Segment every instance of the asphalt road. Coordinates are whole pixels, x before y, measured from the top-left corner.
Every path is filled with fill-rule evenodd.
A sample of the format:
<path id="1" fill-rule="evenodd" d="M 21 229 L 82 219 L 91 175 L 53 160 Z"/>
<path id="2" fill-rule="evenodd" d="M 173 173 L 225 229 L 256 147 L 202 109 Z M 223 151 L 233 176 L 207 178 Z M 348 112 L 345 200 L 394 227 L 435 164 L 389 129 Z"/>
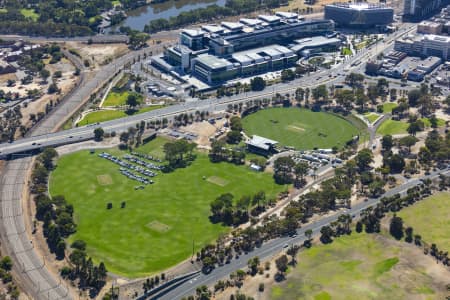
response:
<path id="1" fill-rule="evenodd" d="M 262 245 L 262 246 L 247 254 L 242 255 L 237 259 L 233 259 L 230 263 L 223 266 L 215 268 L 212 272 L 206 275 L 201 274 L 175 288 L 166 294 L 159 297 L 158 299 L 165 300 L 173 300 L 195 294 L 195 291 L 198 286 L 205 285 L 209 286 L 222 279 L 227 278 L 229 274 L 239 269 L 246 269 L 248 260 L 257 256 L 262 260 L 268 259 L 275 256 L 286 249 L 286 245 L 302 244 L 306 240 L 305 232 L 311 229 L 313 232 L 313 236 L 319 235 L 322 227 L 336 221 L 341 214 L 349 214 L 357 218 L 360 216 L 361 211 L 369 207 L 377 204 L 382 197 L 388 197 L 400 193 L 405 193 L 408 189 L 421 183 L 420 179 L 413 179 L 402 185 L 388 191 L 380 198 L 370 199 L 366 202 L 359 203 L 348 210 L 339 212 L 331 216 L 326 217 L 298 229 L 296 237 L 285 237 L 274 239 Z M 441 171 L 422 177 L 421 179 L 432 178 L 438 177 Z M 446 170 L 441 172 L 449 177 L 450 171 Z"/>
<path id="2" fill-rule="evenodd" d="M 2 245 L 5 249 L 7 254 L 13 258 L 15 275 L 20 278 L 19 284 L 23 287 L 28 295 L 37 300 L 44 299 L 51 300 L 64 299 L 73 299 L 69 296 L 68 290 L 61 282 L 56 280 L 47 270 L 45 266 L 45 258 L 39 256 L 34 250 L 34 248 L 26 232 L 24 223 L 25 217 L 23 213 L 22 204 L 24 180 L 31 164 L 31 157 L 25 157 L 9 162 L 6 166 L 0 181 L 1 217 L 0 228 Z"/>
<path id="3" fill-rule="evenodd" d="M 0 144 L 0 155 L 19 153 L 48 146 L 55 146 L 93 138 L 93 128 L 100 126 L 108 132 L 125 130 L 142 120 L 147 121 L 153 119 L 173 116 L 182 112 L 193 112 L 197 110 L 217 111 L 226 109 L 227 105 L 265 97 L 270 97 L 276 93 L 282 94 L 295 92 L 296 86 L 311 87 L 321 84 L 343 81 L 344 74 L 331 78 L 327 77 L 330 71 L 322 71 L 293 83 L 278 85 L 260 92 L 247 93 L 225 98 L 195 102 L 172 106 L 163 109 L 91 126 L 82 127 L 55 133 L 50 133 L 68 118 L 73 111 L 77 110 L 99 85 L 106 81 L 125 64 L 148 49 L 137 52 L 133 52 L 120 58 L 100 70 L 93 79 L 79 88 L 67 99 L 53 110 L 51 114 L 40 124 L 33 128 L 31 137 L 25 138 L 10 144 Z M 21 158 L 7 163 L 1 179 L 0 193 L 1 197 L 1 237 L 7 254 L 13 257 L 15 265 L 14 269 L 20 279 L 21 284 L 33 299 L 72 299 L 66 288 L 54 279 L 45 267 L 45 261 L 36 254 L 29 240 L 25 231 L 21 199 L 24 185 L 23 179 L 30 168 L 31 162 L 30 158 Z M 185 294 L 190 294 L 197 285 L 215 281 L 216 277 L 220 278 L 228 274 L 226 270 L 241 267 L 237 262 L 245 266 L 248 259 L 244 256 L 232 264 L 216 270 L 210 276 L 197 278 L 192 287 L 178 288 L 174 292 L 181 291 Z M 285 241 L 296 242 L 295 239 L 282 239 L 265 244 L 250 256 L 268 257 L 266 255 L 280 250 Z M 365 55 L 372 56 L 377 54 L 374 49 L 361 52 L 330 72 L 339 72 L 357 60 L 365 59 Z M 390 45 L 387 38 L 383 43 L 377 47 L 381 51 Z M 390 38 L 390 44 L 399 34 L 393 34 Z M 164 299 L 175 299 L 179 296 L 174 294 L 175 298 L 169 296 Z M 303 238 L 297 237 L 299 242 Z M 327 219 L 320 221 L 326 223 Z"/>
<path id="4" fill-rule="evenodd" d="M 60 114 L 62 118 L 49 118 L 47 122 L 43 122 L 40 128 L 33 133 L 33 137 L 21 139 L 10 144 L 0 144 L 0 157 L 14 153 L 21 153 L 46 147 L 66 144 L 93 138 L 93 131 L 95 127 L 101 127 L 107 132 L 122 132 L 140 122 L 172 117 L 181 113 L 193 113 L 198 110 L 213 111 L 225 110 L 229 104 L 244 102 L 254 99 L 270 98 L 276 94 L 294 93 L 299 86 L 311 88 L 321 84 L 330 85 L 343 82 L 347 72 L 345 71 L 355 63 L 367 60 L 390 46 L 396 38 L 410 32 L 415 29 L 415 25 L 406 24 L 398 31 L 390 35 L 378 44 L 351 57 L 344 63 L 332 69 L 313 73 L 306 77 L 297 79 L 292 82 L 279 84 L 269 87 L 262 91 L 243 93 L 233 96 L 179 104 L 148 112 L 99 124 L 75 128 L 55 133 L 50 133 L 64 118 L 81 106 L 80 100 L 89 96 L 91 91 L 110 74 L 114 72 L 127 61 L 131 60 L 131 56 L 137 57 L 138 53 L 134 52 L 121 58 L 102 69 L 88 84 L 77 90 L 73 97 L 56 108 L 54 114 Z"/>
<path id="5" fill-rule="evenodd" d="M 31 157 L 20 157 L 6 163 L 0 179 L 0 210 L 1 214 L 0 233 L 2 244 L 6 254 L 12 256 L 14 263 L 14 271 L 20 285 L 32 299 L 41 300 L 58 300 L 65 299 L 69 300 L 74 298 L 66 287 L 48 271 L 45 265 L 45 259 L 37 254 L 25 230 L 25 218 L 22 207 L 23 192 L 25 192 L 25 179 L 31 167 Z M 30 136 L 41 136 L 50 132 L 67 119 L 74 111 L 78 109 L 99 85 L 111 78 L 114 73 L 143 52 L 149 50 L 145 49 L 140 51 L 129 53 L 101 69 L 92 80 L 86 82 L 83 77 L 77 89 L 64 98 L 62 102 L 41 122 L 31 129 Z"/>

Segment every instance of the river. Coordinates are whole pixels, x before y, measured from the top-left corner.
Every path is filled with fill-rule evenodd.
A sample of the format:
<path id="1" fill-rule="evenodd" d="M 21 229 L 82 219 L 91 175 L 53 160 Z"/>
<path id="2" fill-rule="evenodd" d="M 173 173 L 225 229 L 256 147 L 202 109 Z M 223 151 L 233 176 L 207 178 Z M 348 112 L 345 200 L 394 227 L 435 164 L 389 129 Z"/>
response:
<path id="1" fill-rule="evenodd" d="M 162 18 L 168 18 L 179 15 L 182 12 L 189 11 L 194 9 L 206 7 L 210 5 L 216 4 L 224 7 L 226 0 L 171 0 L 161 3 L 150 4 L 127 12 L 128 17 L 124 22 L 111 28 L 112 31 L 117 30 L 121 26 L 128 26 L 132 29 L 143 31 L 145 25 L 149 23 L 152 20 Z"/>

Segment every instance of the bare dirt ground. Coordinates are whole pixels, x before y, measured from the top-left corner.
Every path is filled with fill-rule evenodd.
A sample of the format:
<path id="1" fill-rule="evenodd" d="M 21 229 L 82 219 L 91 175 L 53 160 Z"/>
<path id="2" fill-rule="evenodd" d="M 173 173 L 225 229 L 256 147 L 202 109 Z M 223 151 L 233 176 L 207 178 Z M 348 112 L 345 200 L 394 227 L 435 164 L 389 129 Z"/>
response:
<path id="1" fill-rule="evenodd" d="M 0 86 L 6 86 L 6 84 L 9 79 L 16 80 L 17 80 L 17 76 L 13 73 L 8 73 L 10 74 L 4 74 L 0 75 Z"/>
<path id="2" fill-rule="evenodd" d="M 129 51 L 127 45 L 123 44 L 96 44 L 88 45 L 84 43 L 74 42 L 67 42 L 66 45 L 67 49 L 73 49 L 77 51 L 82 56 L 83 60 L 86 59 L 90 62 L 92 68 L 96 69 L 103 65 L 107 62 L 123 55 Z"/>
<path id="3" fill-rule="evenodd" d="M 180 127 L 180 130 L 184 132 L 189 132 L 197 135 L 198 136 L 195 142 L 201 147 L 209 147 L 211 144 L 209 138 L 214 136 L 215 133 L 222 129 L 224 124 L 225 124 L 226 120 L 224 117 L 223 119 L 219 120 L 214 124 L 210 124 L 208 121 L 198 122 L 194 122 L 194 123 L 184 127 Z"/>

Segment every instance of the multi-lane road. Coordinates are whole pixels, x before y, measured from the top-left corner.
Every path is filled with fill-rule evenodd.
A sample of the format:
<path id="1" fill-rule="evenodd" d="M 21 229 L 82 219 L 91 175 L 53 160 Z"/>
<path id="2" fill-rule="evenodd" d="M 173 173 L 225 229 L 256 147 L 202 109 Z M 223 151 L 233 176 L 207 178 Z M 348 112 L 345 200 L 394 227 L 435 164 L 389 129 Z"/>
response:
<path id="1" fill-rule="evenodd" d="M 0 144 L 0 157 L 15 153 L 21 153 L 42 148 L 48 146 L 55 146 L 94 138 L 93 131 L 95 127 L 101 127 L 107 132 L 118 132 L 125 131 L 141 121 L 148 121 L 156 119 L 170 118 L 181 113 L 188 113 L 198 111 L 212 111 L 225 110 L 229 104 L 244 102 L 254 99 L 270 98 L 276 94 L 294 93 L 299 86 L 311 88 L 321 84 L 330 85 L 343 82 L 347 72 L 343 71 L 351 67 L 355 62 L 370 59 L 391 46 L 395 39 L 414 30 L 416 26 L 406 23 L 400 30 L 380 41 L 377 45 L 356 54 L 343 63 L 330 70 L 325 70 L 313 73 L 307 76 L 288 83 L 283 83 L 271 86 L 262 91 L 243 93 L 229 97 L 218 98 L 180 104 L 128 117 L 89 126 L 80 127 L 51 134 L 52 129 L 60 124 L 61 120 L 57 121 L 58 118 L 49 118 L 34 132 L 32 137 L 21 139 L 10 144 Z M 85 99 L 95 87 L 112 73 L 117 72 L 119 68 L 131 59 L 131 54 L 120 58 L 115 62 L 110 64 L 103 69 L 86 85 L 81 87 L 71 99 L 58 106 L 54 113 L 66 116 L 80 107 L 80 99 Z M 134 57 L 138 56 L 134 52 Z"/>
<path id="2" fill-rule="evenodd" d="M 270 87 L 260 92 L 251 92 L 224 98 L 192 102 L 167 107 L 162 109 L 90 126 L 81 127 L 54 133 L 53 131 L 75 111 L 81 107 L 85 101 L 97 88 L 108 80 L 125 65 L 143 53 L 146 49 L 128 54 L 101 69 L 90 81 L 83 84 L 58 106 L 53 111 L 46 119 L 32 130 L 31 136 L 8 144 L 0 144 L 0 157 L 27 152 L 49 146 L 54 146 L 71 143 L 93 138 L 93 129 L 100 126 L 107 132 L 119 132 L 124 131 L 133 126 L 138 122 L 171 117 L 181 113 L 200 111 L 214 111 L 225 110 L 229 104 L 243 102 L 254 99 L 269 98 L 277 93 L 283 94 L 294 93 L 298 86 L 307 87 L 313 87 L 322 84 L 332 84 L 341 82 L 345 79 L 344 69 L 350 67 L 354 62 L 365 60 L 388 48 L 396 38 L 413 30 L 414 26 L 406 25 L 400 31 L 391 35 L 379 43 L 377 47 L 365 50 L 350 58 L 344 63 L 329 71 L 317 72 L 288 84 L 281 84 Z M 31 166 L 31 158 L 25 157 L 8 162 L 2 174 L 0 189 L 1 200 L 0 204 L 1 220 L 0 224 L 2 241 L 7 253 L 14 258 L 16 272 L 19 276 L 23 286 L 33 299 L 45 299 L 52 300 L 73 298 L 64 285 L 50 274 L 46 268 L 44 259 L 37 254 L 26 233 L 22 204 L 23 194 L 25 187 L 24 179 Z M 213 271 L 209 276 L 202 275 L 196 278 L 191 286 L 182 285 L 171 293 L 166 295 L 164 299 L 176 299 L 183 294 L 191 294 L 196 285 L 214 282 L 215 278 L 225 277 L 229 272 L 246 265 L 247 259 L 245 256 L 231 264 Z M 267 257 L 281 250 L 283 243 L 288 242 L 300 242 L 302 238 L 292 239 L 280 239 L 269 242 L 251 254 L 253 256 Z M 331 220 L 325 219 L 314 225 L 320 227 Z M 329 77 L 330 71 L 335 76 Z"/>
<path id="3" fill-rule="evenodd" d="M 403 193 L 410 188 L 420 184 L 422 179 L 433 179 L 439 177 L 440 173 L 450 177 L 450 170 L 434 172 L 427 176 L 417 179 L 410 180 L 403 184 L 386 192 L 383 196 L 379 198 L 370 199 L 366 202 L 362 202 L 347 210 L 340 211 L 330 216 L 320 219 L 297 230 L 297 235 L 293 237 L 283 237 L 271 240 L 253 251 L 242 255 L 237 259 L 232 260 L 230 263 L 215 269 L 210 274 L 200 274 L 178 286 L 157 298 L 163 300 L 170 300 L 179 299 L 190 295 L 194 295 L 197 287 L 203 285 L 209 286 L 220 280 L 224 279 L 231 273 L 239 269 L 243 269 L 247 267 L 247 263 L 249 259 L 257 256 L 262 260 L 271 258 L 287 248 L 286 245 L 300 245 L 306 240 L 305 233 L 308 229 L 313 231 L 313 236 L 319 235 L 322 227 L 336 221 L 341 214 L 349 214 L 355 218 L 359 218 L 362 210 L 375 205 L 380 202 L 381 198 Z"/>

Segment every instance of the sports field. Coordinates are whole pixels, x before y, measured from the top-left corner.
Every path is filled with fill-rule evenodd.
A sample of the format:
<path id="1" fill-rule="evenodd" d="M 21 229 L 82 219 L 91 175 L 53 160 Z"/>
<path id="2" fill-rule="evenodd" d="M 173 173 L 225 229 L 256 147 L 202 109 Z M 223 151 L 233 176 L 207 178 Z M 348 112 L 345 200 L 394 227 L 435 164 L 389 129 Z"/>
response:
<path id="1" fill-rule="evenodd" d="M 292 146 L 300 150 L 319 148 L 331 148 L 334 146 L 341 147 L 354 136 L 359 134 L 358 129 L 350 122 L 340 117 L 324 112 L 313 112 L 309 110 L 296 108 L 272 108 L 270 109 L 262 110 L 245 117 L 242 122 L 245 131 L 248 136 L 257 135 L 272 139 L 277 141 L 284 146 Z"/>
<path id="2" fill-rule="evenodd" d="M 392 238 L 374 234 L 373 235 L 352 233 L 352 235 L 340 237 L 334 240 L 332 244 L 314 246 L 310 249 L 300 252 L 298 259 L 298 264 L 295 268 L 291 268 L 286 280 L 280 284 L 276 284 L 272 287 L 270 299 L 388 299 L 438 299 L 445 294 L 445 285 L 441 282 L 446 280 L 447 273 L 438 274 L 434 269 L 433 261 L 430 257 L 426 257 L 421 261 L 423 255 L 420 249 L 410 245 L 406 247 Z M 439 271 L 445 272 L 444 266 Z"/>
<path id="3" fill-rule="evenodd" d="M 446 251 L 450 251 L 450 192 L 445 192 L 436 194 L 403 209 L 397 213 L 403 220 L 406 226 L 412 226 L 415 234 L 420 234 L 423 240 L 429 244 L 434 243 L 438 246 L 439 249 Z"/>
<path id="4" fill-rule="evenodd" d="M 69 203 L 74 204 L 75 218 L 78 225 L 78 231 L 69 240 L 81 239 L 87 241 L 88 253 L 97 261 L 104 261 L 108 269 L 115 273 L 130 277 L 137 277 L 163 270 L 191 257 L 193 240 L 197 251 L 206 244 L 214 241 L 220 233 L 229 229 L 218 224 L 212 224 L 208 218 L 210 214 L 210 202 L 222 193 L 231 192 L 237 200 L 243 195 L 252 195 L 263 188 L 268 195 L 273 196 L 285 188 L 275 184 L 270 174 L 251 171 L 245 166 L 238 166 L 227 163 L 211 164 L 205 154 L 199 154 L 193 164 L 186 168 L 177 170 L 168 174 L 160 174 L 153 179 L 156 183 L 147 186 L 142 190 L 134 190 L 139 183 L 128 179 L 119 173 L 119 167 L 113 163 L 97 156 L 98 152 L 92 155 L 86 150 L 63 156 L 59 159 L 57 168 L 51 175 L 50 191 L 52 195 L 64 194 Z M 135 150 L 162 158 L 162 147 L 166 140 L 159 138 Z M 112 154 L 119 155 L 124 153 L 116 149 L 106 151 Z M 113 204 L 113 209 L 105 209 L 108 202 Z M 122 200 L 126 202 L 126 208 L 120 208 Z"/>

